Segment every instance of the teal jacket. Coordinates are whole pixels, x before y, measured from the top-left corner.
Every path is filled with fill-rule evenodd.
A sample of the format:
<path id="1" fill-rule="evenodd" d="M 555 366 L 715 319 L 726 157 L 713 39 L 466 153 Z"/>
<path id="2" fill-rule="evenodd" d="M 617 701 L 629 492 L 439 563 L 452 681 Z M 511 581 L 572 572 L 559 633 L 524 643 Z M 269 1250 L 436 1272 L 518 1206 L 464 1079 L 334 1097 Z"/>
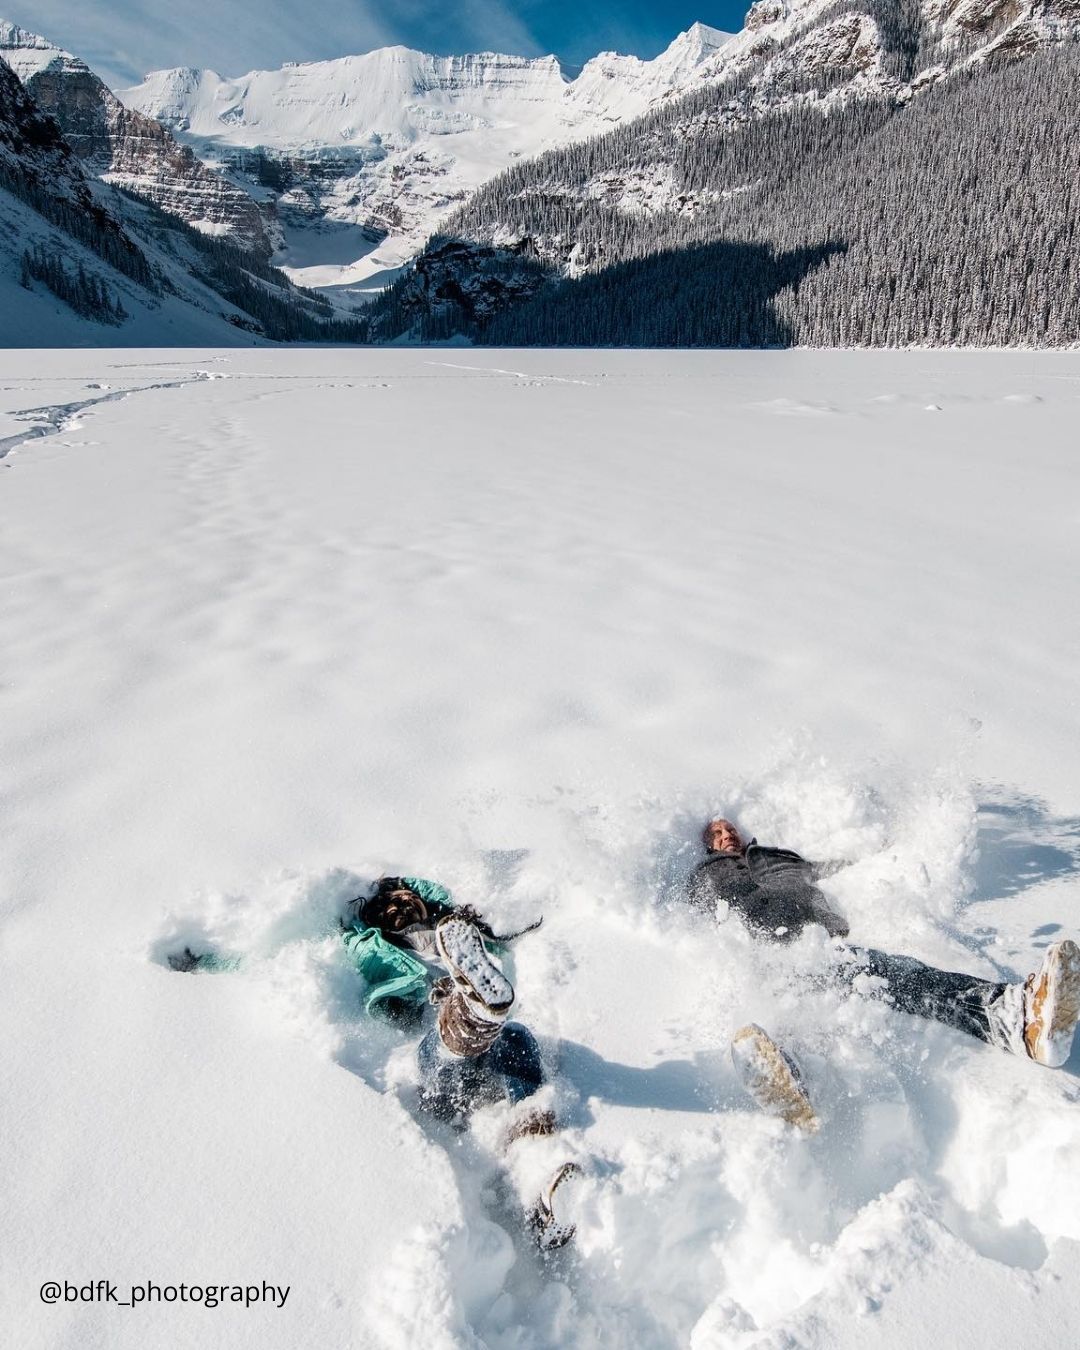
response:
<path id="1" fill-rule="evenodd" d="M 366 983 L 365 1009 L 377 1016 L 384 1011 L 385 1001 L 390 998 L 419 1006 L 426 1002 L 431 979 L 430 969 L 418 956 L 389 942 L 377 928 L 354 924 L 344 932 L 343 939 L 346 949 Z M 419 878 L 401 877 L 402 882 L 421 897 L 431 908 L 453 911 L 450 892 L 437 883 Z"/>
<path id="2" fill-rule="evenodd" d="M 432 979 L 431 968 L 415 954 L 388 941 L 377 928 L 354 923 L 342 933 L 345 948 L 366 983 L 365 1009 L 376 1016 L 387 1013 L 386 1000 L 395 999 L 422 1008 L 426 1002 Z M 438 883 L 420 878 L 402 877 L 403 883 L 418 894 L 438 918 L 454 911 L 450 892 Z M 239 957 L 211 953 L 195 956 L 188 952 L 189 962 L 183 958 L 169 959 L 174 969 L 220 972 L 235 970 L 242 964 Z M 501 944 L 485 941 L 491 950 L 502 951 Z"/>

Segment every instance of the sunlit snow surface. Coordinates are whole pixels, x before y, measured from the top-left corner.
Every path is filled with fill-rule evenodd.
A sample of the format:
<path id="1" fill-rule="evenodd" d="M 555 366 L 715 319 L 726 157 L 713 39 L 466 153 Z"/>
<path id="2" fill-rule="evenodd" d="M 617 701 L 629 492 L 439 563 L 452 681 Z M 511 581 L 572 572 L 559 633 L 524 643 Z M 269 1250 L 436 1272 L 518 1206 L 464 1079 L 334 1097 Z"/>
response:
<path id="1" fill-rule="evenodd" d="M 701 818 L 722 809 L 763 840 L 854 863 L 827 884 L 859 940 L 988 976 L 1025 974 L 1053 937 L 1080 928 L 1080 730 L 1076 563 L 1080 354 L 520 353 L 448 350 L 6 353 L 0 381 L 0 709 L 4 1203 L 0 1321 L 20 1347 L 656 1347 L 1073 1346 L 1080 1335 L 1080 1053 L 1056 1075 L 870 1001 L 814 991 L 805 977 L 825 960 L 814 941 L 773 953 L 669 906 L 672 882 L 694 862 Z M 384 871 L 436 876 L 504 928 L 544 913 L 545 926 L 515 949 L 519 1015 L 541 1035 L 585 1178 L 566 1198 L 580 1229 L 575 1247 L 544 1263 L 519 1235 L 491 1159 L 498 1112 L 462 1139 L 413 1119 L 411 1041 L 367 1021 L 333 930 L 343 903 Z M 808 1141 L 750 1109 L 732 1078 L 727 1041 L 753 1019 L 800 1053 L 824 1127 Z M 43 1281 L 290 1285 L 285 1308 L 41 1304 Z M 174 975 L 162 956 L 187 940 L 245 956 L 235 975 Z"/>

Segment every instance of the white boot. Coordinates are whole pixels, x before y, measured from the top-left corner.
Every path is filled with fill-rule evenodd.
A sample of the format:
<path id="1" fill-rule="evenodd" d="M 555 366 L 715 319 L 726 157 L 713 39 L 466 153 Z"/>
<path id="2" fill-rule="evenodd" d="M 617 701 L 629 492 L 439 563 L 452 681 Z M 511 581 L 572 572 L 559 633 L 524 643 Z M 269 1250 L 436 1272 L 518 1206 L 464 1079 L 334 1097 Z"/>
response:
<path id="1" fill-rule="evenodd" d="M 1038 971 L 1028 976 L 1024 982 L 1006 985 L 1001 995 L 987 1006 L 990 1038 L 993 1043 L 1017 1055 L 1026 1056 L 1047 1067 L 1060 1067 L 1068 1060 L 1080 1009 L 1080 948 L 1070 939 L 1050 945 Z"/>

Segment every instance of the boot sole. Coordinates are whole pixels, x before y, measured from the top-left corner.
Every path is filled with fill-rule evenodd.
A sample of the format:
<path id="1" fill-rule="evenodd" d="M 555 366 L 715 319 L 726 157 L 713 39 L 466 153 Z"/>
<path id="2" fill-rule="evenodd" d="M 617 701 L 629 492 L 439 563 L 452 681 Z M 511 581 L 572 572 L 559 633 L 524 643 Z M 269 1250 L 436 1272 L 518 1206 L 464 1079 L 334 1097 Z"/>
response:
<path id="1" fill-rule="evenodd" d="M 755 1024 L 749 1024 L 737 1031 L 731 1042 L 732 1059 L 743 1088 L 764 1113 L 776 1116 L 807 1133 L 814 1133 L 821 1127 L 801 1078 L 793 1064 L 763 1028 Z"/>
<path id="2" fill-rule="evenodd" d="M 436 945 L 440 956 L 456 987 L 471 1001 L 479 1004 L 490 1013 L 502 1015 L 509 1010 L 514 1000 L 513 987 L 488 955 L 481 936 L 475 926 L 465 920 L 451 917 L 440 922 L 436 929 Z"/>
<path id="3" fill-rule="evenodd" d="M 540 1249 L 544 1251 L 553 1251 L 565 1246 L 573 1237 L 576 1231 L 576 1225 L 558 1222 L 554 1214 L 554 1195 L 564 1181 L 579 1174 L 581 1170 L 575 1162 L 566 1162 L 559 1167 L 549 1182 L 529 1217 L 529 1221 Z"/>
<path id="4" fill-rule="evenodd" d="M 1080 1014 L 1080 947 L 1070 939 L 1051 945 L 1040 971 L 1031 1000 L 1031 1015 L 1025 1031 L 1025 1043 L 1031 1058 L 1047 1067 L 1061 1067 L 1070 1056 L 1074 1031 Z"/>

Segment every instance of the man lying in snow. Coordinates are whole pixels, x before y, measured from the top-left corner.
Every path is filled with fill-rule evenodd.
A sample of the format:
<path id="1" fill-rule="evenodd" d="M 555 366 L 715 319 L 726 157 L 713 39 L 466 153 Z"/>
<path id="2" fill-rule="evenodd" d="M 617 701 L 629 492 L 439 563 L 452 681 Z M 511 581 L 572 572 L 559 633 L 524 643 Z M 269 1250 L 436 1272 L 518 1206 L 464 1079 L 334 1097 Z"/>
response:
<path id="1" fill-rule="evenodd" d="M 837 943 L 836 982 L 851 985 L 860 974 L 874 975 L 884 981 L 884 992 L 901 1011 L 941 1022 L 1048 1067 L 1060 1067 L 1068 1060 L 1080 1011 L 1080 948 L 1069 939 L 1051 944 L 1039 969 L 1020 983 L 1009 984 L 935 969 L 913 958 Z M 702 838 L 708 855 L 687 878 L 684 897 L 692 907 L 719 916 L 726 908 L 735 911 L 755 936 L 770 942 L 790 943 L 810 924 L 821 924 L 833 938 L 847 938 L 849 926 L 831 907 L 815 882 L 844 864 L 813 864 L 793 851 L 744 842 L 736 826 L 719 817 L 706 824 Z M 776 1114 L 802 1114 L 808 1109 L 805 1089 L 790 1058 L 751 1035 L 761 1029 L 751 1027 L 738 1034 L 732 1050 L 749 1091 L 772 1096 Z"/>

